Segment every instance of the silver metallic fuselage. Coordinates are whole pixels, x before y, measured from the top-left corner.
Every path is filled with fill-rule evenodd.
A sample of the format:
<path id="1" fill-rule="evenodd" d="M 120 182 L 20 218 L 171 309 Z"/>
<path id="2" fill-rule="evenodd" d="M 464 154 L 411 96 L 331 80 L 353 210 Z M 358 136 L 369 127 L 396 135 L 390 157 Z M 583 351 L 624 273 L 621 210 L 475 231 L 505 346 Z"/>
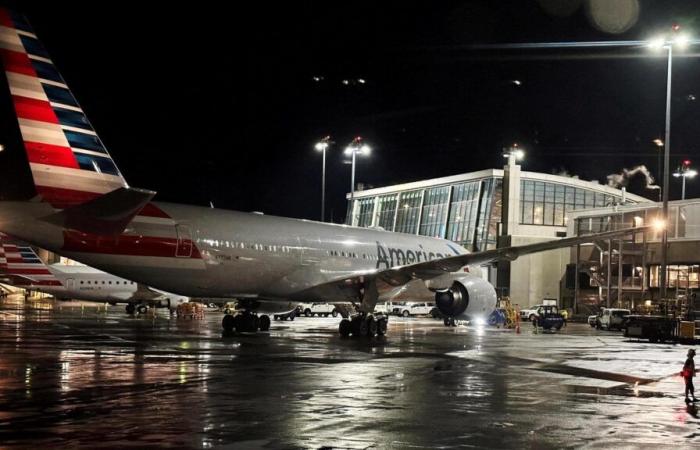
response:
<path id="1" fill-rule="evenodd" d="M 39 246 L 105 271 L 167 291 L 193 297 L 246 297 L 273 300 L 294 298 L 308 290 L 333 280 L 367 274 L 373 271 L 468 252 L 457 244 L 441 239 L 310 221 L 167 203 L 154 203 L 167 217 L 135 217 L 121 236 L 114 238 L 97 237 L 76 232 L 64 232 L 64 228 L 41 219 L 54 212 L 46 203 L 0 202 L 0 230 Z M 345 297 L 334 298 L 331 293 L 327 301 L 347 301 Z M 432 293 L 425 288 L 426 299 Z M 471 273 L 478 276 L 478 268 Z"/>

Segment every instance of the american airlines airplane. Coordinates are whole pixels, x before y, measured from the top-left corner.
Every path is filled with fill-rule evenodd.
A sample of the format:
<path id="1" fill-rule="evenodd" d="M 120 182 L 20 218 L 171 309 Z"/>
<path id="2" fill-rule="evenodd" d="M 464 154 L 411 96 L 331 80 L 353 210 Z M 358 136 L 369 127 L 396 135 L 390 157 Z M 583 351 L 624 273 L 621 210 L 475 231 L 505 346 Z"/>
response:
<path id="1" fill-rule="evenodd" d="M 179 304 L 188 302 L 189 298 L 161 291 L 109 274 L 88 266 L 63 264 L 45 264 L 30 246 L 10 239 L 0 233 L 0 279 L 7 284 L 27 290 L 49 294 L 60 300 L 79 300 L 115 303 L 126 303 L 126 312 L 130 314 L 136 312 L 145 313 L 148 306 L 165 307 L 174 310 Z"/>
<path id="2" fill-rule="evenodd" d="M 341 336 L 386 334 L 388 318 L 371 314 L 378 299 L 409 291 L 416 301 L 433 301 L 451 325 L 455 319 L 472 319 L 489 315 L 496 305 L 496 293 L 492 285 L 482 277 L 479 265 L 500 259 L 514 259 L 518 256 L 641 231 L 621 230 L 518 247 L 510 247 L 472 253 L 447 240 L 340 225 L 152 201 L 155 192 L 133 188 L 128 185 L 26 19 L 12 11 L 0 10 L 0 56 L 9 88 L 5 98 L 12 100 L 23 142 L 22 148 L 6 148 L 5 153 L 26 151 L 37 196 L 30 201 L 0 201 L 0 231 L 94 267 L 160 289 L 192 297 L 237 298 L 246 310 L 243 314 L 225 316 L 221 324 L 226 331 L 253 331 L 270 327 L 268 315 L 257 316 L 256 310 L 264 302 L 287 304 L 291 301 L 316 300 L 356 304 L 360 313 L 339 323 Z"/>

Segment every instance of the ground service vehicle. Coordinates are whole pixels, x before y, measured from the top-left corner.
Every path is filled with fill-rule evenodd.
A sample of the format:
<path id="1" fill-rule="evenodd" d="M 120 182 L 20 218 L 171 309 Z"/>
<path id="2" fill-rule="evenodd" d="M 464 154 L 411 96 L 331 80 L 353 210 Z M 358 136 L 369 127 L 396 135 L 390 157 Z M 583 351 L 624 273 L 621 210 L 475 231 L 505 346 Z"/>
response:
<path id="1" fill-rule="evenodd" d="M 562 316 L 559 312 L 558 307 L 554 305 L 542 305 L 537 310 L 533 320 L 537 327 L 547 330 L 555 329 L 557 330 L 561 329 L 564 324 L 564 320 Z"/>

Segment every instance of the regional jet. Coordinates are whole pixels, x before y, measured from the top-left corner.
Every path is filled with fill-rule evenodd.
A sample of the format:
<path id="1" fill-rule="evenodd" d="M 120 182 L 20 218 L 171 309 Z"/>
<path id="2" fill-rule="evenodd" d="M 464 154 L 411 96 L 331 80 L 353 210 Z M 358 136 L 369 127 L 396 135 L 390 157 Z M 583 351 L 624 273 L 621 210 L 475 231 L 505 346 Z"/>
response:
<path id="1" fill-rule="evenodd" d="M 132 281 L 109 274 L 89 266 L 63 263 L 45 264 L 36 253 L 32 247 L 0 233 L 0 280 L 4 283 L 27 290 L 49 294 L 59 300 L 78 300 L 126 304 L 126 312 L 132 314 L 136 312 L 145 313 L 148 307 L 166 307 L 173 311 L 179 304 L 188 302 L 190 298 L 157 290 Z"/>
<path id="2" fill-rule="evenodd" d="M 20 14 L 0 9 L 0 55 L 23 142 L 22 148 L 5 148 L 5 153 L 26 151 L 37 196 L 31 201 L 0 201 L 0 230 L 30 243 L 119 276 L 163 290 L 193 297 L 237 298 L 246 311 L 235 316 L 227 315 L 222 319 L 223 330 L 252 331 L 269 325 L 269 317 L 255 312 L 263 302 L 283 304 L 310 299 L 357 305 L 359 313 L 339 323 L 341 336 L 386 334 L 388 318 L 371 314 L 378 299 L 410 289 L 417 301 L 433 301 L 450 322 L 487 316 L 496 306 L 496 291 L 481 275 L 480 264 L 627 234 L 641 229 L 614 231 L 535 244 L 471 253 L 447 240 L 349 226 L 152 201 L 155 192 L 129 186 L 29 24 Z"/>

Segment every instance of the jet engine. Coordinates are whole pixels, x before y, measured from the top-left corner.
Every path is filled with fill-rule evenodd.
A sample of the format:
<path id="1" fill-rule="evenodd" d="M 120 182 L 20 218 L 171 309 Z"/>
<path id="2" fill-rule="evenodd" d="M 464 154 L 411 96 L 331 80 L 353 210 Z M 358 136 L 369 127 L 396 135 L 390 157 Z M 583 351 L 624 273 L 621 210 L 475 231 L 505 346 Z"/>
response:
<path id="1" fill-rule="evenodd" d="M 436 306 L 445 316 L 462 320 L 473 320 L 479 318 L 486 319 L 495 308 L 497 298 L 495 290 L 491 284 L 482 278 L 468 274 L 447 274 L 440 277 L 442 284 L 451 283 L 448 288 L 435 289 L 435 298 Z"/>

